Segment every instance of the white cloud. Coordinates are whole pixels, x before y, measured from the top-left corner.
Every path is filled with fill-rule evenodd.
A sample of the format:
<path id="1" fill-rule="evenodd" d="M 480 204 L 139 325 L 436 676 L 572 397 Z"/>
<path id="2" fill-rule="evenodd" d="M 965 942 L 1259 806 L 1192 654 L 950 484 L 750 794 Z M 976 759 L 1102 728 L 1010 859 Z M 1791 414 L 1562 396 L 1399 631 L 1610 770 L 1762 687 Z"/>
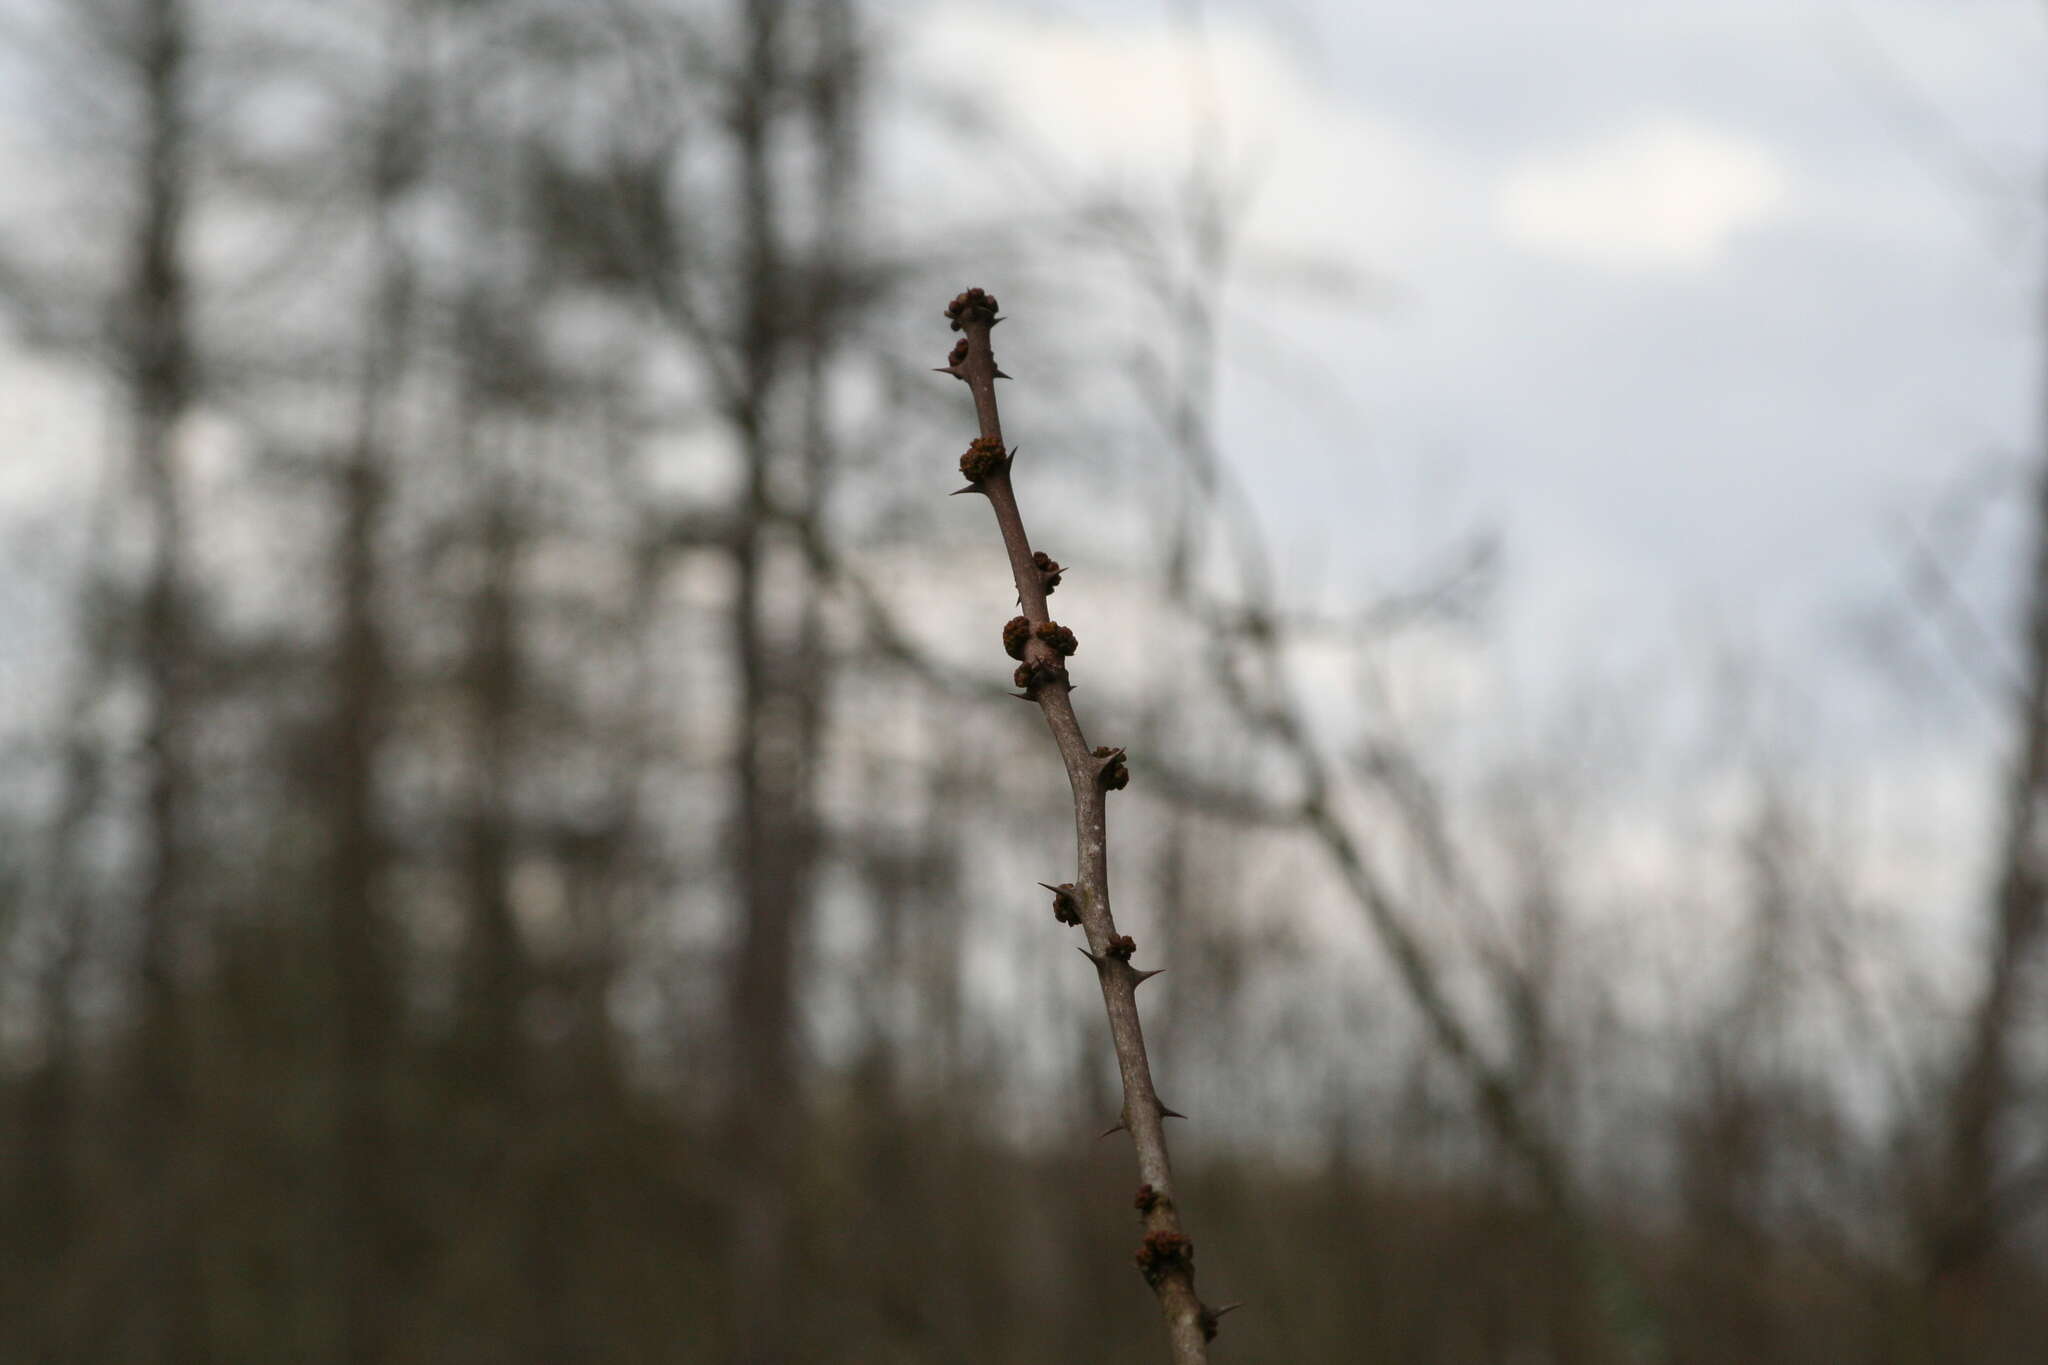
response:
<path id="1" fill-rule="evenodd" d="M 1789 178 L 1769 149 L 1734 135 L 1666 116 L 1590 145 L 1526 157 L 1502 182 L 1495 206 L 1499 227 L 1511 241 L 1572 259 L 1623 268 L 1703 268 L 1713 264 L 1737 234 L 1772 217 L 1785 203 Z"/>
<path id="2" fill-rule="evenodd" d="M 910 71 L 958 84 L 957 73 L 970 71 L 1008 128 L 1054 153 L 1054 161 L 1086 179 L 1153 194 L 1178 194 L 1187 169 L 1198 158 L 1226 184 L 1248 191 L 1247 234 L 1265 246 L 1382 259 L 1428 237 L 1445 209 L 1438 160 L 1413 128 L 1341 100 L 1271 38 L 1247 25 L 1212 19 L 1199 35 L 1161 21 L 1084 22 L 982 7 L 939 5 L 908 30 L 915 38 L 905 63 Z M 1205 131 L 1199 112 L 1206 101 L 1213 112 L 1213 126 Z"/>

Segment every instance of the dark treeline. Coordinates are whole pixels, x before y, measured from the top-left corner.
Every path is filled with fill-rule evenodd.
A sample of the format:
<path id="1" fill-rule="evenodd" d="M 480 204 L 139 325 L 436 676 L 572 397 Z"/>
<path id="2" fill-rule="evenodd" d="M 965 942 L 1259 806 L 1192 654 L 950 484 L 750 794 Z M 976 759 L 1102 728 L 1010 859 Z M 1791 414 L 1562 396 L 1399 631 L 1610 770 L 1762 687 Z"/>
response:
<path id="1" fill-rule="evenodd" d="M 998 702 L 1007 589 L 979 510 L 943 499 L 972 424 L 943 363 L 943 300 L 971 282 L 1001 290 L 1022 353 L 1012 435 L 1043 467 L 1049 549 L 1078 570 L 1058 601 L 1100 622 L 1074 665 L 1137 777 L 1117 816 L 1117 875 L 1136 913 L 1163 1093 L 1196 1117 L 1176 1135 L 1205 1293 L 1249 1305 L 1226 1322 L 1219 1358 L 1267 1361 L 2024 1361 L 2048 1339 L 2039 992 L 2048 758 L 2048 535 L 2032 574 L 2011 775 L 1996 778 L 2009 825 L 1956 981 L 1936 992 L 1891 929 L 1924 910 L 1869 893 L 1802 783 L 1750 750 L 1733 763 L 1739 814 L 1675 854 L 1652 895 L 1617 863 L 1615 815 L 1650 801 L 1599 722 L 1572 723 L 1570 749 L 1463 764 L 1402 717 L 1403 660 L 1484 630 L 1493 552 L 1478 538 L 1329 620 L 1284 604 L 1210 428 L 1234 230 L 1222 190 L 1198 172 L 1163 199 L 1068 196 L 998 214 L 968 185 L 948 227 L 892 205 L 886 139 L 950 147 L 962 167 L 1001 160 L 962 71 L 948 100 L 912 100 L 888 59 L 911 15 L 847 0 L 57 0 L 11 7 L 16 111 L 42 148 L 42 183 L 10 194 L 0 270 L 16 357 L 91 384 L 103 439 L 49 473 L 69 552 L 35 557 L 37 617 L 0 800 L 0 1359 L 27 1362 L 1137 1361 L 1163 1350 L 1133 1247 L 1128 1150 L 1093 1140 L 1118 1104 L 1092 979 L 1034 886 L 1069 858 L 1064 789 L 1023 709 Z M 1339 679 L 1366 719 L 1338 734 L 1297 675 Z"/>

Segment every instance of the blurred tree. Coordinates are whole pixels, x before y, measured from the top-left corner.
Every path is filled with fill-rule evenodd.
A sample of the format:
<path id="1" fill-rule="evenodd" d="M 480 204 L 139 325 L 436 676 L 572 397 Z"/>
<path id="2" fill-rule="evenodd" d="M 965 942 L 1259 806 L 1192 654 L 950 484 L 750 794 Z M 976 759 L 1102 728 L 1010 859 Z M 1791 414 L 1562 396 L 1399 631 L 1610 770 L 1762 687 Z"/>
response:
<path id="1" fill-rule="evenodd" d="M 385 615 L 384 545 L 390 500 L 394 390 L 409 357 L 415 295 L 413 266 L 396 227 L 395 214 L 422 160 L 424 81 L 416 68 L 421 29 L 408 4 L 385 5 L 380 105 L 371 115 L 359 161 L 370 245 L 357 371 L 355 428 L 334 471 L 338 526 L 332 552 L 333 629 L 329 716 L 320 747 L 325 761 L 310 765 L 315 798 L 324 798 L 327 828 L 327 952 L 333 969 L 335 1177 L 332 1190 L 342 1359 L 353 1365 L 376 1365 L 391 1358 L 402 1262 L 399 1206 L 390 1176 L 396 1162 L 389 1111 L 391 1054 L 404 1030 L 388 884 L 386 817 L 377 773 L 392 723 L 390 664 Z"/>
<path id="2" fill-rule="evenodd" d="M 197 1224 L 198 1172 L 194 1167 L 193 1035 L 182 990 L 202 906 L 195 882 L 197 791 L 193 751 L 199 671 L 187 540 L 189 519 L 184 424 L 196 398 L 198 378 L 186 263 L 193 177 L 189 108 L 193 35 L 183 0 L 139 0 L 106 34 L 108 58 L 128 72 L 140 124 L 133 184 L 134 227 L 125 290 L 116 305 L 116 348 L 127 384 L 134 473 L 150 541 L 134 644 L 144 690 L 143 747 L 146 765 L 136 978 L 137 1006 L 131 1106 L 124 1120 L 133 1244 L 114 1276 L 125 1286 L 114 1350 L 133 1359 L 196 1365 L 209 1357 Z"/>
<path id="3" fill-rule="evenodd" d="M 2026 1021 L 2040 1007 L 2028 983 L 2037 971 L 2048 893 L 2048 454 L 2038 455 L 2029 525 L 2030 557 L 2023 598 L 2024 678 L 2013 700 L 2015 739 L 2003 800 L 2004 829 L 1982 952 L 1981 976 L 1952 1079 L 1942 1129 L 1932 1215 L 1923 1231 L 1925 1270 L 1940 1306 L 1942 1350 L 1950 1349 L 1958 1333 L 1971 1350 L 1985 1340 L 1988 1277 L 1999 1255 L 2009 1216 L 2003 1184 L 2012 1171 L 2017 1103 L 2032 1087 L 2014 1074 Z"/>

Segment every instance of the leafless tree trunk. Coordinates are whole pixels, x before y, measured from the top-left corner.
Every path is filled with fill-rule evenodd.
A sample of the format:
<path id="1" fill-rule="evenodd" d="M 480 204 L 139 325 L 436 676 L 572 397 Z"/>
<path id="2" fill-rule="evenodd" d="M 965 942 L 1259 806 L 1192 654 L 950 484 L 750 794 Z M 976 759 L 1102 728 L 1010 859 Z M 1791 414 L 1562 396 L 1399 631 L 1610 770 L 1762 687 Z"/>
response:
<path id="1" fill-rule="evenodd" d="M 371 1365 L 388 1357 L 397 1281 L 392 1272 L 397 1254 L 386 1075 L 397 1006 L 390 919 L 383 899 L 387 854 L 377 779 L 378 760 L 389 724 L 390 687 L 381 544 L 389 495 L 390 407 L 393 387 L 405 363 L 413 293 L 412 272 L 393 225 L 393 208 L 419 152 L 413 79 L 405 68 L 415 27 L 402 4 L 386 15 L 385 92 L 367 159 L 366 189 L 372 238 L 370 279 L 359 369 L 355 436 L 337 473 L 340 522 L 331 560 L 336 609 L 329 720 L 322 780 L 329 827 L 327 925 L 335 992 L 334 1205 L 342 1359 L 353 1365 Z"/>
<path id="2" fill-rule="evenodd" d="M 480 513 L 478 583 L 470 605 L 468 652 L 463 671 L 475 768 L 464 829 L 462 857 L 468 908 L 463 975 L 463 1028 L 466 1056 L 481 1090 L 501 1098 L 517 1080 L 517 1016 L 525 978 L 524 953 L 510 895 L 514 847 L 510 801 L 516 754 L 515 727 L 523 689 L 517 578 L 526 531 L 506 489 L 490 491 Z"/>
<path id="3" fill-rule="evenodd" d="M 802 561 L 776 532 L 778 511 L 816 510 L 826 476 L 822 401 L 835 281 L 823 271 L 802 282 L 776 165 L 782 114 L 807 78 L 812 82 L 813 116 L 839 101 L 843 56 L 827 50 L 808 71 L 793 57 L 811 10 L 779 0 L 743 0 L 740 9 L 743 52 L 729 94 L 742 234 L 737 365 L 725 416 L 739 438 L 745 477 L 729 550 L 735 578 L 730 637 L 737 670 L 735 852 L 740 914 L 727 1006 L 732 1066 L 730 1149 L 739 1178 L 733 1269 L 738 1358 L 752 1363 L 790 1360 L 795 1243 L 791 1188 L 802 1127 L 796 1046 L 795 971 L 817 849 L 813 791 L 816 747 L 821 738 L 823 668 L 815 588 Z M 849 151 L 843 129 L 823 145 L 822 211 L 843 215 Z M 784 395 L 799 381 L 808 391 L 805 430 L 788 431 L 776 420 Z M 801 595 L 798 603 L 768 592 L 771 579 Z M 791 462 L 782 452 L 801 441 L 805 458 Z M 778 509 L 778 496 L 796 498 L 795 507 Z M 833 41 L 828 10 L 822 38 Z"/>
<path id="4" fill-rule="evenodd" d="M 2016 701 L 2017 741 L 2005 798 L 2005 829 L 1984 949 L 1984 971 L 1951 1090 L 1935 1209 L 1924 1250 L 1926 1268 L 1943 1316 L 1955 1324 L 1970 1319 L 1977 1283 L 1996 1256 L 2000 1218 L 1998 1189 L 2003 1151 L 2002 1127 L 2009 1121 L 2014 1097 L 2013 1050 L 2030 972 L 2039 953 L 2048 878 L 2048 455 L 2043 456 L 2035 476 L 2031 567 L 2024 604 L 2025 678 Z"/>
<path id="5" fill-rule="evenodd" d="M 32 1347 L 60 1357 L 68 1325 L 60 1309 L 62 1288 L 89 1200 L 78 1179 L 81 1138 L 90 1125 L 82 1119 L 82 1052 L 74 990 L 88 957 L 95 902 L 84 849 L 105 796 L 109 753 L 98 715 L 121 667 L 123 642 L 110 607 L 109 528 L 123 499 L 113 481 L 103 480 L 95 496 L 77 605 L 80 628 L 79 652 L 65 687 L 65 716 L 58 726 L 57 790 L 29 904 L 38 959 L 34 975 L 36 1023 L 42 1054 L 23 1105 L 21 1179 L 13 1204 L 17 1240 L 33 1249 L 29 1264 L 12 1277 L 36 1306 L 25 1311 Z"/>
<path id="6" fill-rule="evenodd" d="M 191 1032 L 180 997 L 180 979 L 196 912 L 190 878 L 195 783 L 191 756 L 194 676 L 186 542 L 187 505 L 178 446 L 179 428 L 194 398 L 195 368 L 184 257 L 191 159 L 188 102 L 190 23 L 182 0 L 141 0 L 131 55 L 146 128 L 137 174 L 137 220 L 123 309 L 122 354 L 128 369 L 133 464 L 151 540 L 138 624 L 137 644 L 145 697 L 146 792 L 142 826 L 145 868 L 139 902 L 137 1049 L 128 1144 L 138 1196 L 140 1264 L 124 1295 L 134 1306 L 135 1349 L 164 1362 L 196 1365 L 207 1356 L 188 1188 L 192 1113 Z"/>

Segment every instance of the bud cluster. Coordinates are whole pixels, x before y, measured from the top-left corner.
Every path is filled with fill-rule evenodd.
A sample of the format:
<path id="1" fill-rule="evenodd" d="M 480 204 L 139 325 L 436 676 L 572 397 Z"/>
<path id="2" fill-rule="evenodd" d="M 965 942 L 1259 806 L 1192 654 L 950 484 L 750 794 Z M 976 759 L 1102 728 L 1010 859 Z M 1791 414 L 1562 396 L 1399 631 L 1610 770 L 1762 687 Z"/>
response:
<path id="1" fill-rule="evenodd" d="M 1027 693 L 1039 685 L 1065 681 L 1066 669 L 1060 659 L 1041 659 L 1021 662 L 1013 674 L 1013 684 Z"/>
<path id="2" fill-rule="evenodd" d="M 1071 630 L 1049 620 L 1033 626 L 1033 634 L 1063 657 L 1072 655 L 1077 651 L 1078 641 Z"/>
<path id="3" fill-rule="evenodd" d="M 1134 1259 L 1148 1281 L 1155 1282 L 1171 1270 L 1191 1262 L 1193 1252 L 1192 1242 L 1182 1234 L 1169 1231 L 1155 1231 L 1147 1234 Z"/>
<path id="4" fill-rule="evenodd" d="M 1062 581 L 1063 567 L 1042 550 L 1033 553 L 1033 562 L 1040 575 L 1042 590 L 1049 597 L 1055 591 Z"/>
<path id="5" fill-rule="evenodd" d="M 1002 633 L 1003 644 L 1009 656 L 1020 661 L 1024 658 L 1025 649 L 1031 636 L 1031 622 L 1025 617 L 1020 615 L 1012 618 L 1005 626 Z"/>
<path id="6" fill-rule="evenodd" d="M 977 320 L 994 321 L 998 306 L 996 298 L 981 288 L 971 288 L 954 298 L 944 311 L 954 331 L 962 330 L 966 323 Z"/>
<path id="7" fill-rule="evenodd" d="M 1008 456 L 1000 442 L 986 437 L 977 437 L 963 454 L 959 462 L 960 472 L 974 484 L 979 484 L 986 478 L 1000 471 L 1007 466 Z"/>

